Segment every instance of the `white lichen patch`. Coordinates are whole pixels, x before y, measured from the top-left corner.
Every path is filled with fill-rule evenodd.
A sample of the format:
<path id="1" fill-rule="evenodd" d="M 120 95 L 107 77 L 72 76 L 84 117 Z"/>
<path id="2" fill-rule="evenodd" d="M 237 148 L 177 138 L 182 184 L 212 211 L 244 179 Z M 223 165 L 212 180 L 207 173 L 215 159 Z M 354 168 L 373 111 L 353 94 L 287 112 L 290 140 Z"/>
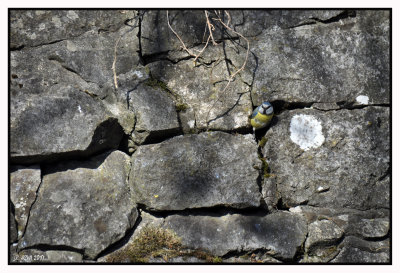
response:
<path id="1" fill-rule="evenodd" d="M 300 146 L 300 148 L 306 151 L 312 148 L 316 148 L 322 145 L 325 140 L 325 138 L 322 132 L 322 128 L 321 124 L 314 116 L 301 114 L 300 115 L 296 115 L 292 117 L 290 125 L 290 137 L 293 142 Z"/>
<path id="2" fill-rule="evenodd" d="M 364 95 L 361 95 L 357 97 L 356 100 L 358 103 L 365 105 L 367 105 L 369 101 L 369 97 Z"/>

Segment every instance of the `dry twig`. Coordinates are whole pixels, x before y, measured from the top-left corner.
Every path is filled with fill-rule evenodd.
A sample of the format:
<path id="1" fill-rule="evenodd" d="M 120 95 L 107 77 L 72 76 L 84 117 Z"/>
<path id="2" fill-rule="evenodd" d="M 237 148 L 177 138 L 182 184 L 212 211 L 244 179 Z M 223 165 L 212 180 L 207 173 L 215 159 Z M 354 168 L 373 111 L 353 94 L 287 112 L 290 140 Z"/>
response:
<path id="1" fill-rule="evenodd" d="M 114 58 L 112 66 L 113 75 L 114 81 L 114 85 L 117 90 L 118 88 L 118 86 L 117 79 L 115 65 L 116 67 L 117 53 L 117 49 L 120 39 L 121 41 L 122 36 L 123 35 L 121 35 L 116 42 L 114 49 Z"/>

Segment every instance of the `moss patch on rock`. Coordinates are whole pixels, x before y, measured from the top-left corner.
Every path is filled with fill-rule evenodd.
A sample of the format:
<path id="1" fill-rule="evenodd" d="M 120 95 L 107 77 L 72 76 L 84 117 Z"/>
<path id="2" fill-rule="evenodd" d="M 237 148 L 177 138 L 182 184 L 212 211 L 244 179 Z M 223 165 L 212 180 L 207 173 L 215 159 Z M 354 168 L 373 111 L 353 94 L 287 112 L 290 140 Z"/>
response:
<path id="1" fill-rule="evenodd" d="M 202 250 L 192 250 L 184 247 L 181 242 L 181 238 L 176 235 L 172 230 L 160 228 L 160 227 L 147 226 L 142 229 L 137 238 L 124 249 L 123 250 L 119 250 L 109 255 L 106 259 L 107 262 L 112 263 L 118 263 L 122 262 L 133 263 L 146 263 L 151 262 L 151 259 L 158 258 L 162 258 L 165 262 L 169 262 L 171 258 L 180 257 L 195 257 L 209 263 L 218 263 L 222 262 L 222 257 L 214 256 Z"/>

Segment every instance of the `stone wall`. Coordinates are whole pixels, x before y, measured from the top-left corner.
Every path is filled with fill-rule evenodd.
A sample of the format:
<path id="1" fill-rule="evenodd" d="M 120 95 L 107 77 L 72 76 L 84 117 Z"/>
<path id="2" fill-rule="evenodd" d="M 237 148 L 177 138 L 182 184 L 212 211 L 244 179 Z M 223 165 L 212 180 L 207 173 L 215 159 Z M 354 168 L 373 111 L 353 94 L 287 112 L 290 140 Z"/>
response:
<path id="1" fill-rule="evenodd" d="M 390 58 L 390 10 L 231 10 L 227 13 L 210 11 L 209 18 L 214 26 L 213 41 L 202 51 L 208 36 L 205 13 L 201 10 L 170 10 L 144 10 L 10 10 L 10 164 L 9 255 L 11 263 L 217 263 L 391 263 L 391 257 Z M 273 104 L 275 115 L 270 126 L 253 134 L 249 121 L 252 110 L 266 100 Z M 196 59 L 185 51 L 168 22 L 190 51 L 203 54 Z"/>

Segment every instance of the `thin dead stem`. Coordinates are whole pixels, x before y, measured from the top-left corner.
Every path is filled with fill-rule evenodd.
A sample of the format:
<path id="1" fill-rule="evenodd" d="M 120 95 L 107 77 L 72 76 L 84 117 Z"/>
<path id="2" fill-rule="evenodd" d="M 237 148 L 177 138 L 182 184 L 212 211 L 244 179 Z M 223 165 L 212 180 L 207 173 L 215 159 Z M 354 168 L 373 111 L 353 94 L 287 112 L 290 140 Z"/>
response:
<path id="1" fill-rule="evenodd" d="M 231 22 L 231 17 L 228 11 L 224 11 L 227 17 L 227 22 L 225 23 L 221 18 L 221 11 L 214 10 L 214 12 L 217 18 L 211 18 L 213 20 L 220 23 L 224 28 L 233 33 L 237 35 L 241 38 L 246 41 L 247 47 L 245 59 L 241 67 L 231 74 L 227 80 L 227 83 L 223 89 L 219 93 L 218 97 L 224 94 L 236 76 L 238 74 L 243 71 L 247 63 L 249 54 L 250 46 L 249 40 L 240 33 L 236 31 L 229 26 Z M 203 53 L 211 40 L 213 45 L 218 45 L 214 38 L 213 33 L 215 30 L 215 26 L 211 23 L 210 19 L 210 13 L 206 10 L 204 11 L 206 19 L 206 23 L 205 30 L 203 36 L 203 41 L 206 34 L 206 30 L 208 29 L 209 34 L 206 42 L 204 46 L 201 50 L 196 50 L 199 54 L 195 54 L 189 49 L 188 49 L 181 37 L 178 34 L 172 27 L 169 20 L 169 14 L 167 9 L 167 21 L 168 25 L 171 30 L 181 43 L 181 48 L 186 51 L 189 55 L 194 57 L 194 64 Z M 216 103 L 220 99 L 215 99 L 215 100 L 209 109 L 207 113 L 206 121 L 208 128 L 209 122 L 209 117 L 210 111 L 214 108 Z"/>
<path id="2" fill-rule="evenodd" d="M 118 39 L 115 44 L 114 51 L 114 57 L 112 67 L 114 81 L 114 85 L 116 89 L 118 89 L 118 85 L 116 71 L 115 66 L 116 68 L 117 53 L 117 49 L 120 39 L 121 41 L 122 36 L 122 34 Z"/>
<path id="3" fill-rule="evenodd" d="M 187 48 L 185 44 L 181 38 L 177 33 L 172 27 L 170 24 L 169 19 L 169 13 L 167 9 L 167 21 L 168 25 L 171 30 L 179 40 L 181 42 L 182 46 L 183 49 L 191 56 L 196 57 L 196 55 L 191 51 Z"/>
<path id="4" fill-rule="evenodd" d="M 207 10 L 205 10 L 205 12 L 206 22 L 209 30 L 209 34 L 211 37 L 211 38 L 213 45 L 218 45 L 215 41 L 212 33 L 213 33 L 214 30 L 215 32 L 215 28 L 210 22 Z"/>

